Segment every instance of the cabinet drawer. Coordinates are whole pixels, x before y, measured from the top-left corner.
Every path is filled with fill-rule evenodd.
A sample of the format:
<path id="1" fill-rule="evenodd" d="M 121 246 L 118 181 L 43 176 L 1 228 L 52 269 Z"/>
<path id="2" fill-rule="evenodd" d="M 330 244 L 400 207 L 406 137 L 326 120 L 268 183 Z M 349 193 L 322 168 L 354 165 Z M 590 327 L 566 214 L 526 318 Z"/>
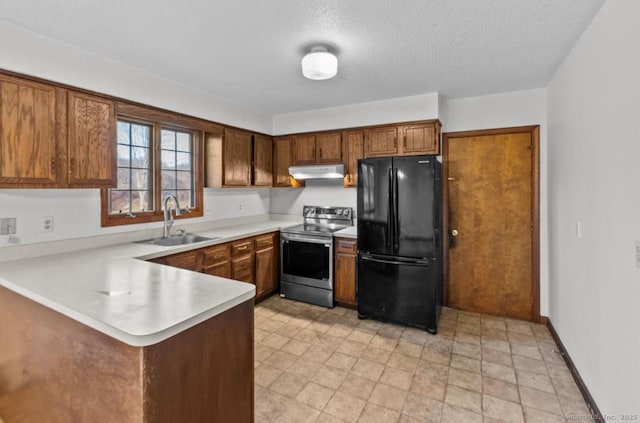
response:
<path id="1" fill-rule="evenodd" d="M 336 238 L 336 252 L 341 253 L 352 254 L 356 254 L 357 250 L 357 240 L 348 238 Z"/>
<path id="2" fill-rule="evenodd" d="M 230 258 L 230 244 L 221 244 L 204 249 L 204 266 L 208 266 L 214 264 L 222 262 Z"/>
<path id="3" fill-rule="evenodd" d="M 269 234 L 258 236 L 254 239 L 255 241 L 255 249 L 258 250 L 274 246 L 274 235 L 276 234 L 270 233 Z"/>
<path id="4" fill-rule="evenodd" d="M 231 268 L 231 278 L 235 280 L 251 283 L 255 282 L 254 281 L 254 257 L 252 253 L 248 255 L 240 256 L 232 259 Z"/>
<path id="5" fill-rule="evenodd" d="M 253 239 L 246 239 L 238 241 L 232 243 L 231 248 L 232 252 L 232 256 L 236 256 L 249 253 L 253 251 Z"/>
<path id="6" fill-rule="evenodd" d="M 161 258 L 163 260 L 157 260 L 156 262 L 170 266 L 190 270 L 197 270 L 197 262 L 198 250 L 194 250 L 196 251 L 191 251 L 168 256 Z"/>

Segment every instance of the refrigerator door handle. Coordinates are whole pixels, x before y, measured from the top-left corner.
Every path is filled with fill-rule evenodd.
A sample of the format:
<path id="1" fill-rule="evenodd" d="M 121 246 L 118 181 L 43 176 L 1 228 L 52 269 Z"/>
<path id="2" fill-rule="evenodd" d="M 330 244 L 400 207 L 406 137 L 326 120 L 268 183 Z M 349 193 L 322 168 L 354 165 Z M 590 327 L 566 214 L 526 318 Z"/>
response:
<path id="1" fill-rule="evenodd" d="M 393 225 L 394 220 L 393 205 L 393 190 L 392 192 L 393 184 L 393 175 L 392 170 L 393 169 L 389 168 L 388 173 L 388 190 L 387 213 L 386 240 L 387 247 L 390 248 L 394 245 L 393 234 L 394 234 Z"/>
<path id="2" fill-rule="evenodd" d="M 393 184 L 393 211 L 394 217 L 393 222 L 394 222 L 393 226 L 394 234 L 393 232 L 394 248 L 394 253 L 396 253 L 399 247 L 399 227 L 400 223 L 398 219 L 399 215 L 398 204 L 398 169 L 395 169 Z"/>
<path id="3" fill-rule="evenodd" d="M 425 266 L 428 266 L 428 262 L 420 261 L 405 261 L 389 260 L 376 258 L 369 256 L 361 256 L 362 261 L 369 261 L 386 264 L 399 265 Z"/>

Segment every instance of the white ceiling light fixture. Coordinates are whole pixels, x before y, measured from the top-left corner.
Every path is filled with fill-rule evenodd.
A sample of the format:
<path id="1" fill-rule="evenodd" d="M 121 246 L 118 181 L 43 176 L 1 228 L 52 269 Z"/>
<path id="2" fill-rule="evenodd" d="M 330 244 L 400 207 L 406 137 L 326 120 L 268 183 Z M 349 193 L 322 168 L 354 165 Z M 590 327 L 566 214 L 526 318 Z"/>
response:
<path id="1" fill-rule="evenodd" d="M 313 46 L 310 50 L 301 60 L 303 74 L 306 78 L 314 80 L 325 80 L 333 77 L 337 74 L 338 58 L 324 46 Z"/>

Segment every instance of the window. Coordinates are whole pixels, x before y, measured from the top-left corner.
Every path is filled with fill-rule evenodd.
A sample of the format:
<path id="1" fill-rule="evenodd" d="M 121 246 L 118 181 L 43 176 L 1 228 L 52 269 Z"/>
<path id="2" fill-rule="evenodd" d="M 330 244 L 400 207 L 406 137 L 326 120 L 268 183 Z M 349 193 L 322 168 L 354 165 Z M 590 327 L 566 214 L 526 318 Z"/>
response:
<path id="1" fill-rule="evenodd" d="M 117 153 L 117 184 L 115 188 L 102 190 L 102 226 L 109 226 L 159 221 L 163 220 L 163 200 L 169 193 L 177 197 L 182 208 L 189 208 L 191 212 L 182 214 L 181 218 L 202 216 L 202 157 L 201 153 L 202 131 L 180 125 L 180 117 L 176 118 L 167 113 L 167 118 L 160 121 L 156 119 L 164 114 L 155 111 L 152 120 L 145 119 L 145 113 L 139 113 L 135 116 L 122 115 L 118 116 L 116 145 Z M 145 109 L 137 106 L 138 112 Z"/>

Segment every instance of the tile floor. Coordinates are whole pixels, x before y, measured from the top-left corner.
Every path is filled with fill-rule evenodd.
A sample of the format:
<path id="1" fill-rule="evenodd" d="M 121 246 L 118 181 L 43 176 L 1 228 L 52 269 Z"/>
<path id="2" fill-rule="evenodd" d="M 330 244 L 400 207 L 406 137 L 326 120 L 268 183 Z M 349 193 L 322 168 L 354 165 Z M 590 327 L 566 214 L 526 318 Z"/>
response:
<path id="1" fill-rule="evenodd" d="M 438 334 L 434 336 L 417 329 L 369 320 L 359 321 L 355 311 L 339 307 L 327 309 L 273 296 L 255 307 L 255 422 L 390 422 L 533 423 L 562 421 L 564 416 L 588 416 L 588 410 L 562 358 L 552 351 L 557 348 L 546 326 L 443 308 Z"/>

